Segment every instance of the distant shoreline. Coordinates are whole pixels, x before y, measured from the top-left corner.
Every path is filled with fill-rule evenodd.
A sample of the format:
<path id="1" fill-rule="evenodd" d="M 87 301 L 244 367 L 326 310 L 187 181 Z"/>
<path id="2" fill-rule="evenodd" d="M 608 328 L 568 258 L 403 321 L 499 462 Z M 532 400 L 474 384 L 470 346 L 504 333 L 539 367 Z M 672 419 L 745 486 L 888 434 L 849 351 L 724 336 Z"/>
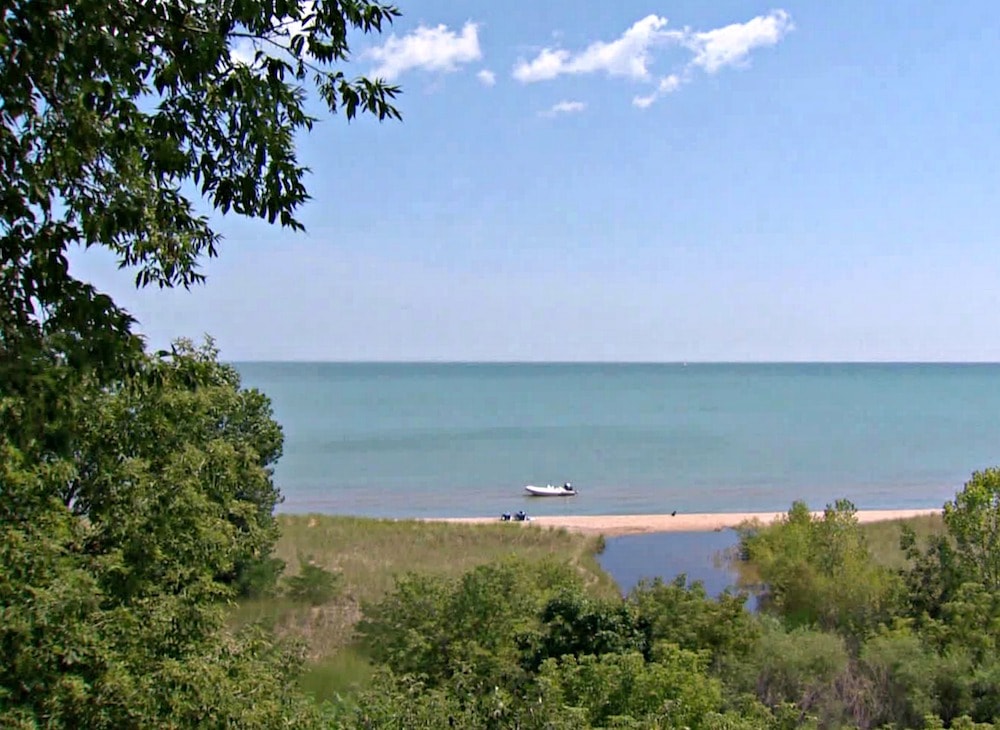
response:
<path id="1" fill-rule="evenodd" d="M 747 521 L 756 520 L 766 524 L 786 516 L 788 512 L 741 512 L 737 513 L 711 513 L 622 515 L 532 516 L 530 522 L 522 523 L 544 527 L 561 528 L 584 534 L 602 534 L 608 536 L 670 532 L 712 532 L 735 527 Z M 941 510 L 937 508 L 930 509 L 860 510 L 855 514 L 859 523 L 869 523 L 940 514 Z M 424 518 L 423 521 L 465 524 L 486 524 L 499 523 L 498 517 L 454 517 L 450 518 Z M 814 511 L 813 515 L 822 516 L 823 511 Z"/>

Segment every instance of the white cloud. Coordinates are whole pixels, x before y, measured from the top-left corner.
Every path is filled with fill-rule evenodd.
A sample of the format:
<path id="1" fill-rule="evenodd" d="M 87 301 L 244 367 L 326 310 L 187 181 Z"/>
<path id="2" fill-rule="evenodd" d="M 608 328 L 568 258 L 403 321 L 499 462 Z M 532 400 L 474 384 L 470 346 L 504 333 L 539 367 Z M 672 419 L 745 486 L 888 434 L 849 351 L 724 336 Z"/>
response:
<path id="1" fill-rule="evenodd" d="M 684 41 L 684 45 L 695 53 L 695 58 L 691 61 L 691 65 L 700 67 L 711 74 L 726 66 L 745 64 L 751 50 L 758 47 L 774 46 L 789 32 L 795 28 L 789 14 L 783 10 L 775 10 L 765 16 L 758 16 L 745 23 L 730 25 L 710 31 L 690 34 Z"/>
<path id="2" fill-rule="evenodd" d="M 693 80 L 698 70 L 712 75 L 724 67 L 747 65 L 751 50 L 775 45 L 794 28 L 790 15 L 785 10 L 775 10 L 766 15 L 758 16 L 744 23 L 736 23 L 709 31 L 667 30 L 667 18 L 651 14 L 635 23 L 619 38 L 610 42 L 596 41 L 577 53 L 561 48 L 543 48 L 532 60 L 520 60 L 512 70 L 513 77 L 524 84 L 551 80 L 563 75 L 595 73 L 602 72 L 610 76 L 624 77 L 634 81 L 650 83 L 656 80 L 656 86 L 647 93 L 634 96 L 632 102 L 636 107 L 647 108 L 662 96 L 673 92 Z M 670 73 L 657 79 L 650 71 L 655 52 L 664 47 L 682 48 L 692 53 L 693 57 Z"/>
<path id="3" fill-rule="evenodd" d="M 496 77 L 494 72 L 488 69 L 482 69 L 475 75 L 481 84 L 488 87 L 494 86 L 496 82 Z"/>
<path id="4" fill-rule="evenodd" d="M 658 97 L 658 96 L 655 92 L 647 95 L 636 95 L 632 101 L 633 105 L 639 108 L 645 109 L 652 105 Z"/>
<path id="5" fill-rule="evenodd" d="M 579 101 L 568 101 L 564 100 L 555 104 L 549 109 L 540 113 L 543 116 L 552 117 L 563 114 L 568 114 L 579 113 L 586 109 L 586 103 Z"/>
<path id="6" fill-rule="evenodd" d="M 513 70 L 513 77 L 525 84 L 554 78 L 560 75 L 591 73 L 602 71 L 611 76 L 621 76 L 642 80 L 649 76 L 650 46 L 672 39 L 679 39 L 681 33 L 677 31 L 664 31 L 668 19 L 654 15 L 650 15 L 632 25 L 620 38 L 610 42 L 597 41 L 575 55 L 563 49 L 542 49 L 533 61 L 520 61 Z"/>
<path id="7" fill-rule="evenodd" d="M 662 78 L 654 91 L 647 95 L 638 95 L 633 98 L 633 105 L 639 108 L 647 108 L 653 104 L 660 96 L 672 93 L 680 88 L 682 84 L 686 83 L 689 79 L 688 74 L 683 77 L 677 74 L 671 74 Z"/>
<path id="8" fill-rule="evenodd" d="M 658 91 L 661 93 L 671 93 L 679 89 L 683 81 L 677 74 L 671 74 L 661 80 L 658 87 Z"/>
<path id="9" fill-rule="evenodd" d="M 478 60 L 482 57 L 478 36 L 478 25 L 470 21 L 465 23 L 460 34 L 441 24 L 434 27 L 420 26 L 412 32 L 401 37 L 392 34 L 382 45 L 367 50 L 362 56 L 378 62 L 369 75 L 392 81 L 406 71 L 413 69 L 447 72 L 455 71 L 462 64 Z"/>
<path id="10" fill-rule="evenodd" d="M 513 77 L 519 81 L 526 83 L 551 79 L 565 72 L 564 67 L 570 56 L 569 51 L 559 50 L 543 49 L 535 59 L 529 63 L 521 61 L 516 65 L 513 71 Z"/>

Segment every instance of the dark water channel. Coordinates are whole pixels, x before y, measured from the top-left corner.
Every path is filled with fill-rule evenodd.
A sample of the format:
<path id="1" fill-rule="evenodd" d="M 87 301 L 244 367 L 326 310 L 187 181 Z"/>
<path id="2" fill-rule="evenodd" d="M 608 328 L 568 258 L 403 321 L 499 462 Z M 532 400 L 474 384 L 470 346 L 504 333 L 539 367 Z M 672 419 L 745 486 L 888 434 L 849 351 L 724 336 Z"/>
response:
<path id="1" fill-rule="evenodd" d="M 623 594 L 627 594 L 644 578 L 650 579 L 660 577 L 667 583 L 680 574 L 686 574 L 689 582 L 701 581 L 710 596 L 716 596 L 737 584 L 738 574 L 723 557 L 724 552 L 736 546 L 739 536 L 732 529 L 719 532 L 683 532 L 630 535 L 608 538 L 605 551 L 598 557 L 602 566 L 615 580 Z"/>

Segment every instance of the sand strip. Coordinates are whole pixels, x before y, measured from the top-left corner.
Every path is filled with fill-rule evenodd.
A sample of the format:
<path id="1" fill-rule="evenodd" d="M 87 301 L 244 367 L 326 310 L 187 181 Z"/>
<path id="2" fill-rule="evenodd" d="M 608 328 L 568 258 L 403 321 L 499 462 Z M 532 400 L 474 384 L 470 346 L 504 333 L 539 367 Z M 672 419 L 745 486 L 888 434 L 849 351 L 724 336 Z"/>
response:
<path id="1" fill-rule="evenodd" d="M 786 512 L 747 512 L 743 513 L 715 513 L 626 515 L 536 516 L 527 524 L 545 527 L 562 528 L 575 532 L 590 534 L 603 534 L 609 536 L 664 532 L 706 532 L 735 527 L 744 522 L 755 519 L 767 523 L 785 516 Z M 939 509 L 901 509 L 897 510 L 862 510 L 855 513 L 859 522 L 866 523 L 908 518 L 941 513 Z M 433 518 L 427 521 L 435 521 L 470 524 L 499 523 L 498 517 L 473 517 L 469 518 Z M 813 515 L 822 516 L 823 512 L 819 511 Z"/>

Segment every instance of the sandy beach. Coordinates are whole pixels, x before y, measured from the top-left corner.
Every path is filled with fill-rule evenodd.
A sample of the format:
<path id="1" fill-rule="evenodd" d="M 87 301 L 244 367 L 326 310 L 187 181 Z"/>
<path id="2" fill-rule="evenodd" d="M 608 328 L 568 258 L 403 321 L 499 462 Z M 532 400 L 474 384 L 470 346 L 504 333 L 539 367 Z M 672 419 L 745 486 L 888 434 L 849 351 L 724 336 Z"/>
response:
<path id="1" fill-rule="evenodd" d="M 533 517 L 526 524 L 544 527 L 563 528 L 580 533 L 612 536 L 664 532 L 706 532 L 735 527 L 746 521 L 757 520 L 767 523 L 785 516 L 787 512 L 744 512 L 740 513 L 702 513 L 682 514 L 614 515 L 544 516 Z M 907 518 L 940 513 L 941 509 L 901 509 L 897 510 L 859 510 L 856 515 L 859 522 L 866 523 Z M 428 521 L 436 521 L 471 524 L 498 523 L 498 517 L 472 517 L 468 518 L 436 518 Z M 821 516 L 824 512 L 818 511 L 812 514 Z"/>

